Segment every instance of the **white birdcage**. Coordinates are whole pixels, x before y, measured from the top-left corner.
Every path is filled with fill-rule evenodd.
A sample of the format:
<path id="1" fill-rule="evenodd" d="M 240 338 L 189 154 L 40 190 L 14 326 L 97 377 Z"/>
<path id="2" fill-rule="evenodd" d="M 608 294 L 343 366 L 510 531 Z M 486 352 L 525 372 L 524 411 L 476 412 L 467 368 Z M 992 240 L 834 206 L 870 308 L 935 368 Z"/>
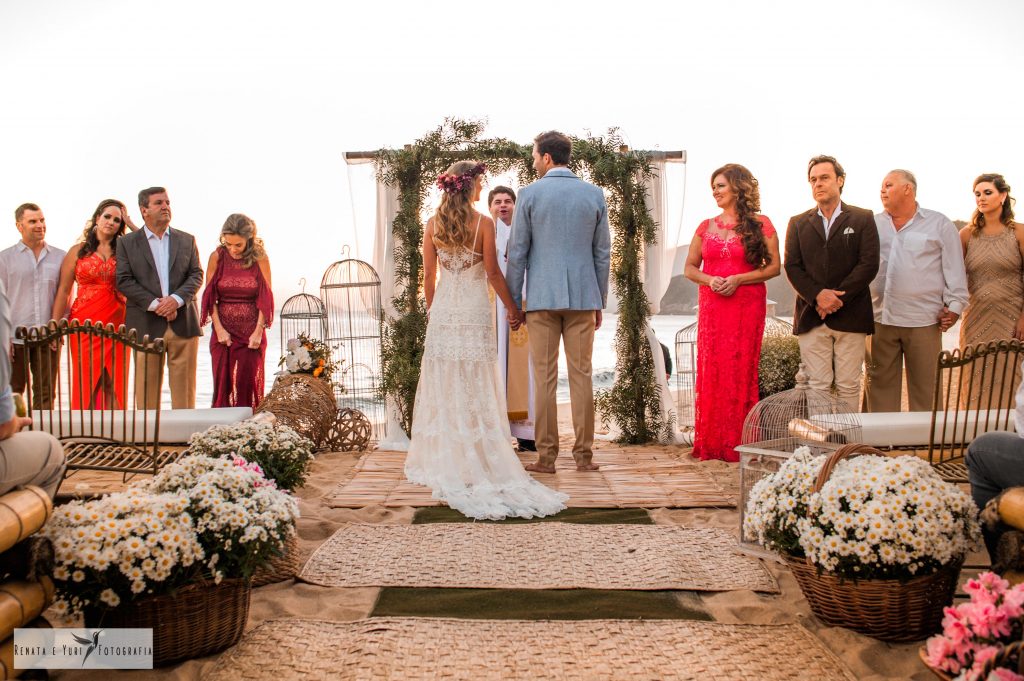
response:
<path id="1" fill-rule="evenodd" d="M 744 420 L 741 444 L 736 448 L 740 455 L 740 546 L 742 550 L 759 554 L 767 553 L 763 546 L 743 531 L 748 498 L 752 488 L 761 478 L 776 472 L 798 447 L 807 446 L 814 455 L 828 455 L 844 444 L 860 442 L 862 432 L 859 414 L 849 412 L 848 404 L 831 393 L 812 389 L 801 364 L 796 376 L 796 387 L 770 396 L 757 403 Z"/>

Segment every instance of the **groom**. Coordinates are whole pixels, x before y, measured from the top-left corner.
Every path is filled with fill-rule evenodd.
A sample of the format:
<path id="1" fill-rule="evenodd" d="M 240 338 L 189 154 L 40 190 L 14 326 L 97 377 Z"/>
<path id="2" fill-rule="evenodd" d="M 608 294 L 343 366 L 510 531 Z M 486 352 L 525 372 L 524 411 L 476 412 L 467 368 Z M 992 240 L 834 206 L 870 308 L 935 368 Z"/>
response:
<path id="1" fill-rule="evenodd" d="M 534 472 L 553 473 L 559 447 L 556 397 L 559 341 L 564 343 L 567 362 L 574 436 L 573 456 L 579 471 L 598 470 L 593 462 L 594 412 L 591 362 L 595 330 L 600 327 L 607 299 L 610 259 L 610 238 L 606 203 L 601 189 L 580 179 L 568 169 L 572 147 L 570 138 L 553 130 L 539 135 L 534 139 L 533 165 L 540 179 L 521 190 L 513 219 L 506 278 L 510 293 L 519 308 L 530 310 L 526 314 L 535 382 L 535 424 L 538 461 L 525 468 Z M 522 317 L 522 311 L 509 310 L 509 321 Z M 526 295 L 523 300 L 524 277 L 527 268 Z"/>

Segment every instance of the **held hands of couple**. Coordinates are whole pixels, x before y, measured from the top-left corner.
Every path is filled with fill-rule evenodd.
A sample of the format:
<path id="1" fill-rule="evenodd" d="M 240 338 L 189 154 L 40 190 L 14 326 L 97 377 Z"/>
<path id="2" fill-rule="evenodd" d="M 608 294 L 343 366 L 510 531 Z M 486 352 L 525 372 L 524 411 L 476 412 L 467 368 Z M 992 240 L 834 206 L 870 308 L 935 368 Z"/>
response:
<path id="1" fill-rule="evenodd" d="M 822 320 L 828 315 L 838 311 L 843 305 L 843 301 L 839 298 L 846 293 L 844 291 L 829 289 L 822 289 L 817 295 L 815 300 L 816 310 Z"/>
<path id="2" fill-rule="evenodd" d="M 945 332 L 955 324 L 959 318 L 959 314 L 950 311 L 945 305 L 938 316 L 938 321 L 940 332 Z"/>
<path id="3" fill-rule="evenodd" d="M 509 308 L 507 311 L 507 319 L 511 329 L 514 331 L 516 330 L 525 323 L 525 313 L 521 310 L 517 308 Z"/>

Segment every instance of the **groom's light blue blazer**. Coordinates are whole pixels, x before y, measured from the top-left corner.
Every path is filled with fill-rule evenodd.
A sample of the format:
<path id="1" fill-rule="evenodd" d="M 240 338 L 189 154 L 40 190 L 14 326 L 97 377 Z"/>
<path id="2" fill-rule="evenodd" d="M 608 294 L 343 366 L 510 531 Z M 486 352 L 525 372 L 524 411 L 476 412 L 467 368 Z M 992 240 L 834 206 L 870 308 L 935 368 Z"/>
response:
<path id="1" fill-rule="evenodd" d="M 603 310 L 607 302 L 610 260 L 610 237 L 606 203 L 601 189 L 582 180 L 565 167 L 557 167 L 550 170 L 541 178 L 521 190 L 516 205 L 509 245 L 506 280 L 510 292 L 517 305 L 522 307 L 523 280 L 526 276 L 527 310 Z"/>

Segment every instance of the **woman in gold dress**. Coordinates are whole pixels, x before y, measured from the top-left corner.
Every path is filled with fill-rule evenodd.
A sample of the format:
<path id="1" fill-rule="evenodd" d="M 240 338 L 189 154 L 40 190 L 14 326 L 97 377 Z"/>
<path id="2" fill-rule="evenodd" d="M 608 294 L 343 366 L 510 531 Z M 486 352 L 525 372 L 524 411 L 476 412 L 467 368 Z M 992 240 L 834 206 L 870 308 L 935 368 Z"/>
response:
<path id="1" fill-rule="evenodd" d="M 992 341 L 1013 339 L 1024 340 L 1024 227 L 1015 222 L 1010 187 L 1000 174 L 983 174 L 974 180 L 974 194 L 977 208 L 969 224 L 960 230 L 968 280 L 969 304 L 964 314 L 960 337 L 960 349 Z M 990 359 L 985 370 L 986 384 L 990 378 L 993 391 L 990 405 L 987 390 L 974 389 L 970 403 L 962 396 L 961 403 L 964 408 L 991 408 L 1012 406 L 1015 393 L 1021 377 L 1020 365 L 1011 367 L 1004 373 L 1002 365 L 994 368 Z M 974 370 L 976 386 L 982 381 L 980 363 Z M 969 378 L 965 376 L 962 382 L 965 393 Z M 1004 375 L 1012 382 L 1005 386 Z"/>

